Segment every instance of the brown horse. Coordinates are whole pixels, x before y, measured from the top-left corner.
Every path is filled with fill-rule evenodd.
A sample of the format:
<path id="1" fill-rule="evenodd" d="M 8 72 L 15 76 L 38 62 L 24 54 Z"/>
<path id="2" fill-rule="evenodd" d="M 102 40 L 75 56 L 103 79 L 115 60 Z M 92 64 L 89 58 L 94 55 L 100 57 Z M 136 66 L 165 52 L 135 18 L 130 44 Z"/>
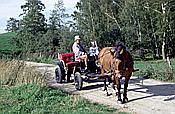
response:
<path id="1" fill-rule="evenodd" d="M 120 52 L 115 51 L 117 50 L 112 50 L 115 48 L 113 47 L 106 47 L 101 50 L 99 54 L 99 62 L 101 65 L 101 76 L 104 76 L 104 73 L 108 73 L 112 75 L 107 75 L 107 77 L 105 77 L 104 86 L 104 90 L 106 91 L 107 95 L 109 95 L 107 89 L 106 79 L 108 79 L 112 81 L 113 85 L 113 89 L 115 90 L 115 86 L 117 86 L 118 94 L 118 101 L 122 103 L 126 103 L 128 100 L 127 95 L 127 91 L 128 83 L 133 71 L 133 60 L 131 56 L 128 51 L 124 48 L 121 49 Z M 123 96 L 123 100 L 122 102 L 120 90 L 121 88 L 121 84 L 120 79 L 122 79 L 122 77 L 125 77 L 124 90 Z M 119 53 L 121 55 L 120 57 L 116 56 L 116 53 Z M 117 91 L 116 94 L 117 96 Z"/>

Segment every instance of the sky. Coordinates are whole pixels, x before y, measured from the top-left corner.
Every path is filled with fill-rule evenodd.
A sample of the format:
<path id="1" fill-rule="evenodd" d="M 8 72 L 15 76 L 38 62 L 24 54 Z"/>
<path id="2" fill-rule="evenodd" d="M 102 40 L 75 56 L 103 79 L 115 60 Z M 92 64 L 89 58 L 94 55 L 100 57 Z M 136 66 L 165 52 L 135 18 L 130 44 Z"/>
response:
<path id="1" fill-rule="evenodd" d="M 19 19 L 19 14 L 23 13 L 22 12 L 21 8 L 20 7 L 20 6 L 25 4 L 25 0 L 0 0 L 0 33 L 3 33 L 7 31 L 3 30 L 6 28 L 7 20 L 11 17 L 18 19 Z M 41 0 L 42 2 L 43 3 L 44 3 L 46 8 L 43 13 L 44 13 L 47 19 L 48 19 L 49 15 L 50 15 L 50 11 L 54 8 L 54 4 L 57 3 L 57 0 Z M 66 12 L 68 13 L 72 13 L 74 11 L 76 3 L 80 0 L 63 0 L 64 4 L 65 9 L 66 7 Z"/>

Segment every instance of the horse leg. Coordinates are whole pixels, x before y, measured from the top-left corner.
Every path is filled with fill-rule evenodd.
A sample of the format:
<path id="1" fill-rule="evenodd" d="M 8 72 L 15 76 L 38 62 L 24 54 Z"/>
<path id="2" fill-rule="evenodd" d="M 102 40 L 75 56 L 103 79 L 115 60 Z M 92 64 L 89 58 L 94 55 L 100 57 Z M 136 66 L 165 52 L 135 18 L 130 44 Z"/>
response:
<path id="1" fill-rule="evenodd" d="M 105 76 L 104 75 L 104 71 L 105 72 L 102 66 L 100 66 L 101 72 L 101 76 L 100 74 L 99 78 L 103 77 L 104 76 L 104 85 L 104 91 L 106 91 L 106 95 L 109 96 L 108 89 L 107 91 L 107 86 L 106 81 L 107 83 L 106 79 L 107 81 L 107 77 Z"/>
<path id="2" fill-rule="evenodd" d="M 107 78 L 106 76 L 104 79 L 104 91 L 106 91 L 106 95 L 109 96 L 109 95 L 106 82 Z"/>
<path id="3" fill-rule="evenodd" d="M 125 77 L 124 89 L 123 98 L 123 102 L 121 103 L 125 103 L 128 102 L 127 93 L 127 89 L 130 77 L 131 77 L 131 73 L 129 76 Z"/>
<path id="4" fill-rule="evenodd" d="M 116 86 L 114 82 L 112 82 L 113 93 L 113 97 L 117 96 L 118 94 L 116 90 Z"/>
<path id="5" fill-rule="evenodd" d="M 121 88 L 121 83 L 119 78 L 117 76 L 114 81 L 115 81 L 115 83 L 117 86 L 118 94 L 117 93 L 116 91 L 116 95 L 118 95 L 118 96 L 118 100 L 116 100 L 120 103 L 122 103 L 121 94 L 120 90 Z"/>

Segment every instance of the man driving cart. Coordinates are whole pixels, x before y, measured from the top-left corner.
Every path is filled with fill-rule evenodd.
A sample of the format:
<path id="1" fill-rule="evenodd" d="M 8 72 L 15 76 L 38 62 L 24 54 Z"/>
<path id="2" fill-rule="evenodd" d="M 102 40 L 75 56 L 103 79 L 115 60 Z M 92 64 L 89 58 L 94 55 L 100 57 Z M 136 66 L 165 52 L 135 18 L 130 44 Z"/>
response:
<path id="1" fill-rule="evenodd" d="M 75 36 L 74 39 L 74 43 L 72 47 L 73 52 L 75 55 L 75 61 L 79 61 L 80 62 L 82 60 L 84 60 L 85 64 L 85 70 L 87 70 L 87 61 L 88 57 L 84 48 L 81 44 L 80 39 L 80 37 L 79 36 Z"/>

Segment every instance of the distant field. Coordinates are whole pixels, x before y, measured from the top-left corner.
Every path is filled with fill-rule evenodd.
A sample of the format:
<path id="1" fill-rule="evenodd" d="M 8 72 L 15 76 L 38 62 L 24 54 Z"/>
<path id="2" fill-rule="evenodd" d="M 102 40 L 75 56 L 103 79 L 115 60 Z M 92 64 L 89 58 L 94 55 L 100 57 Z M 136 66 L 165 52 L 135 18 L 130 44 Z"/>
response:
<path id="1" fill-rule="evenodd" d="M 0 34 L 0 52 L 8 51 L 12 51 L 10 50 L 14 49 L 14 46 L 11 42 L 12 38 L 17 34 L 13 32 L 8 32 L 10 33 L 6 33 Z"/>

